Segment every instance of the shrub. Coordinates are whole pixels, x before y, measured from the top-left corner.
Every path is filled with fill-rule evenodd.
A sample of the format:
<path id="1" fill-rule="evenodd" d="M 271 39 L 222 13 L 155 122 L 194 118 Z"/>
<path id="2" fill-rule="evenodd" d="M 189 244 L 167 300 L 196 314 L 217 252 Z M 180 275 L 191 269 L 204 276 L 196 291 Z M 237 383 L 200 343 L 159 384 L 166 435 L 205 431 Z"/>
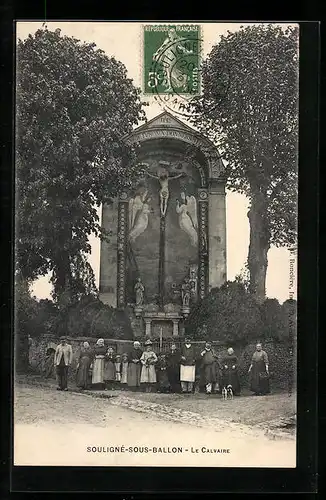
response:
<path id="1" fill-rule="evenodd" d="M 15 363 L 17 371 L 22 372 L 27 371 L 29 364 L 29 337 L 36 329 L 34 320 L 37 314 L 37 301 L 33 298 L 31 296 L 29 292 L 29 286 L 27 282 L 19 280 L 16 285 L 15 294 Z"/>
<path id="2" fill-rule="evenodd" d="M 284 316 L 282 311 L 282 307 L 277 299 L 266 299 L 260 306 L 263 325 L 263 330 L 261 335 L 261 339 L 274 339 L 281 340 L 284 335 Z"/>
<path id="3" fill-rule="evenodd" d="M 263 329 L 263 325 L 259 306 L 252 295 L 247 292 L 245 287 L 242 283 L 236 282 L 226 282 L 222 287 L 212 289 L 208 295 L 194 307 L 185 325 L 186 331 L 186 335 L 190 335 L 195 340 L 203 340 L 207 338 L 211 340 L 218 340 L 223 342 L 245 344 L 252 340 L 256 339 L 260 336 Z"/>
<path id="4" fill-rule="evenodd" d="M 130 322 L 129 317 L 125 312 L 116 309 L 104 304 L 97 298 L 92 295 L 84 296 L 77 302 L 58 308 L 55 303 L 48 299 L 37 301 L 35 298 L 31 297 L 27 286 L 17 286 L 15 310 L 16 310 L 16 326 L 17 346 L 20 352 L 25 351 L 25 356 L 28 360 L 28 336 L 34 337 L 40 337 L 45 334 L 51 334 L 57 337 L 64 335 L 75 337 L 100 337 L 120 339 L 133 339 L 133 334 Z"/>
<path id="5" fill-rule="evenodd" d="M 36 309 L 36 313 L 33 320 L 34 324 L 34 329 L 31 335 L 35 337 L 38 337 L 44 334 L 51 334 L 55 333 L 56 327 L 56 323 L 58 315 L 58 309 L 56 305 L 51 300 L 43 299 L 38 302 L 36 301 L 37 306 Z"/>
<path id="6" fill-rule="evenodd" d="M 228 282 L 219 288 L 212 289 L 210 293 L 193 308 L 186 324 L 186 335 L 190 335 L 195 340 L 217 340 L 234 346 L 238 345 L 243 346 L 251 342 L 272 340 L 279 342 L 293 342 L 293 336 L 296 331 L 296 302 L 292 300 L 285 301 L 281 306 L 277 299 L 267 299 L 260 305 L 249 292 L 244 283 L 237 279 L 233 282 Z"/>
<path id="7" fill-rule="evenodd" d="M 60 335 L 64 334 L 73 337 L 78 337 L 82 336 L 98 338 L 101 337 L 121 339 L 133 339 L 132 329 L 128 315 L 123 311 L 118 310 L 102 303 L 98 298 L 91 295 L 82 297 L 78 302 L 70 305 L 61 311 L 57 319 L 57 334 Z"/>

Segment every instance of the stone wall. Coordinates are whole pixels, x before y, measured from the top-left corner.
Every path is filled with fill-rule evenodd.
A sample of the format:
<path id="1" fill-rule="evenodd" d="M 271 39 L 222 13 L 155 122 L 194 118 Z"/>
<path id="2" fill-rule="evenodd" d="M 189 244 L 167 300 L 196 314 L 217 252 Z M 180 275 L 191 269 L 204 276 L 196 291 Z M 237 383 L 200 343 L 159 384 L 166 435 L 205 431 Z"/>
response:
<path id="1" fill-rule="evenodd" d="M 269 357 L 271 380 L 272 389 L 287 389 L 290 377 L 293 377 L 287 345 L 282 343 L 268 342 L 263 345 Z M 32 370 L 41 374 L 44 367 L 44 362 L 46 358 L 46 351 L 48 347 L 56 347 L 60 340 L 51 336 L 45 336 L 38 338 L 32 338 L 30 344 L 29 361 Z M 248 384 L 248 370 L 252 355 L 255 349 L 255 344 L 251 344 L 244 347 L 234 346 L 235 353 L 238 357 L 239 363 L 239 370 L 242 386 L 247 388 Z M 85 341 L 89 342 L 91 346 L 95 345 L 96 339 L 87 337 L 71 338 L 67 337 L 67 341 L 72 345 L 73 355 L 72 369 L 70 371 L 70 377 L 74 378 L 81 344 Z M 125 352 L 129 352 L 133 345 L 133 341 L 126 340 L 104 339 L 107 346 L 112 346 L 119 355 Z M 180 340 L 174 339 L 164 339 L 161 347 L 157 339 L 152 339 L 154 352 L 167 351 L 172 343 L 176 343 L 180 348 Z M 212 343 L 220 358 L 223 358 L 227 351 L 228 346 L 218 342 L 212 342 Z M 198 341 L 193 343 L 198 356 L 205 345 L 203 341 Z M 144 348 L 144 340 L 140 342 Z"/>

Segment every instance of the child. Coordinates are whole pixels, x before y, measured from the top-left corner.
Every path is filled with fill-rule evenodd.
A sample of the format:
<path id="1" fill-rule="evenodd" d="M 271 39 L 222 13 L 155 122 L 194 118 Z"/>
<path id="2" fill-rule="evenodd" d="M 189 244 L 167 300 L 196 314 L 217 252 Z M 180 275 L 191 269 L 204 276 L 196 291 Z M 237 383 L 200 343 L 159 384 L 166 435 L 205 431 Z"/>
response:
<path id="1" fill-rule="evenodd" d="M 116 379 L 116 383 L 115 385 L 118 390 L 120 388 L 121 376 L 121 357 L 120 355 L 116 355 L 115 360 Z"/>
<path id="2" fill-rule="evenodd" d="M 115 362 L 114 351 L 112 347 L 109 347 L 105 356 L 104 363 L 104 378 L 105 390 L 113 390 L 114 388 L 114 384 L 116 380 L 116 371 Z"/>
<path id="3" fill-rule="evenodd" d="M 146 349 L 143 353 L 140 359 L 142 365 L 140 382 L 144 387 L 146 392 L 151 392 L 153 384 L 156 384 L 156 374 L 154 365 L 157 361 L 157 357 L 155 353 L 152 349 L 152 342 L 148 339 L 145 344 Z"/>
<path id="4" fill-rule="evenodd" d="M 126 390 L 127 386 L 128 366 L 128 355 L 127 353 L 123 353 L 121 359 L 121 388 L 122 390 Z"/>
<path id="5" fill-rule="evenodd" d="M 158 392 L 160 392 L 164 393 L 169 392 L 170 388 L 170 385 L 168 377 L 166 354 L 162 353 L 159 356 L 157 365 L 156 366 L 157 372 Z"/>

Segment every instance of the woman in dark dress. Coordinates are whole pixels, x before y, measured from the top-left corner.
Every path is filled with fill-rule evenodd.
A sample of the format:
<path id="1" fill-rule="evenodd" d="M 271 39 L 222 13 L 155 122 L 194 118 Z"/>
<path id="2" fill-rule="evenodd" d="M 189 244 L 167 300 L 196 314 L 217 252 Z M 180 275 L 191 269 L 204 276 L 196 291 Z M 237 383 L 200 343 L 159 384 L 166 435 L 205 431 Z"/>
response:
<path id="1" fill-rule="evenodd" d="M 172 344 L 171 349 L 167 354 L 167 374 L 170 386 L 171 392 L 175 393 L 179 393 L 181 389 L 180 384 L 180 353 L 177 349 L 176 345 Z"/>
<path id="2" fill-rule="evenodd" d="M 88 389 L 91 384 L 91 379 L 90 370 L 93 359 L 93 353 L 88 342 L 84 342 L 81 348 L 80 352 L 77 366 L 76 381 L 76 385 L 81 389 Z"/>
<path id="3" fill-rule="evenodd" d="M 262 348 L 261 342 L 256 345 L 256 350 L 253 354 L 251 364 L 249 368 L 248 373 L 250 373 L 250 390 L 256 395 L 262 395 L 270 393 L 269 376 L 269 363 L 267 354 Z"/>
<path id="4" fill-rule="evenodd" d="M 158 357 L 158 361 L 155 366 L 156 370 L 157 382 L 157 388 L 158 392 L 166 393 L 170 391 L 170 386 L 167 369 L 168 368 L 167 363 L 166 355 L 162 352 Z"/>
<path id="5" fill-rule="evenodd" d="M 234 395 L 240 395 L 240 383 L 238 373 L 238 361 L 237 357 L 234 353 L 233 347 L 228 348 L 226 356 L 222 359 L 222 383 L 223 387 L 228 388 L 226 387 L 231 386 Z"/>
<path id="6" fill-rule="evenodd" d="M 112 390 L 115 388 L 116 376 L 115 355 L 113 347 L 109 347 L 105 355 L 104 362 L 104 370 L 103 377 L 106 391 L 107 390 Z"/>
<path id="7" fill-rule="evenodd" d="M 133 391 L 140 389 L 141 364 L 140 359 L 143 353 L 139 341 L 134 341 L 133 348 L 129 354 L 128 360 L 129 359 L 127 379 L 127 384 L 129 389 Z"/>

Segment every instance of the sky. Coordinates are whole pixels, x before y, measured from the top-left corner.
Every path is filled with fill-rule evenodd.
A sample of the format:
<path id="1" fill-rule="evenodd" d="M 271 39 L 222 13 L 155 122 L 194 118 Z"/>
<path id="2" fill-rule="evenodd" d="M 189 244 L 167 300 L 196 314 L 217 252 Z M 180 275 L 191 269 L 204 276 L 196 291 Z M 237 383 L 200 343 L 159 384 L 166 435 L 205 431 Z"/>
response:
<path id="1" fill-rule="evenodd" d="M 47 26 L 49 30 L 61 29 L 63 34 L 74 37 L 82 41 L 95 43 L 97 47 L 105 51 L 108 56 L 113 56 L 126 66 L 129 78 L 133 79 L 134 84 L 140 88 L 142 84 L 142 56 L 143 50 L 142 23 L 136 22 L 132 23 L 78 22 L 48 22 Z M 226 201 L 227 215 L 227 279 L 232 280 L 244 267 L 247 257 L 249 241 L 249 225 L 247 216 L 248 206 L 248 201 L 245 196 L 227 191 Z M 296 258 L 286 249 L 271 247 L 268 254 L 268 268 L 266 282 L 266 295 L 270 298 L 276 298 L 281 302 L 288 300 L 290 292 L 296 291 L 296 279 L 294 287 L 292 281 L 294 267 L 296 277 Z M 203 56 L 206 57 L 222 35 L 230 31 L 237 31 L 241 26 L 245 26 L 249 23 L 202 23 L 201 28 L 203 43 Z M 93 268 L 97 285 L 99 280 L 100 240 L 94 236 L 90 238 L 92 250 L 89 261 Z M 51 287 L 48 275 L 37 280 L 33 285 L 32 292 L 38 299 L 50 297 Z M 16 28 L 17 39 L 24 39 L 42 27 L 43 22 L 18 22 Z M 164 108 L 151 97 L 141 96 L 149 105 L 145 108 L 147 119 L 151 119 L 162 112 Z M 295 264 L 291 263 L 291 277 L 290 273 L 290 261 L 295 258 Z M 163 24 L 146 22 L 143 24 Z M 293 298 L 297 298 L 295 293 Z"/>

